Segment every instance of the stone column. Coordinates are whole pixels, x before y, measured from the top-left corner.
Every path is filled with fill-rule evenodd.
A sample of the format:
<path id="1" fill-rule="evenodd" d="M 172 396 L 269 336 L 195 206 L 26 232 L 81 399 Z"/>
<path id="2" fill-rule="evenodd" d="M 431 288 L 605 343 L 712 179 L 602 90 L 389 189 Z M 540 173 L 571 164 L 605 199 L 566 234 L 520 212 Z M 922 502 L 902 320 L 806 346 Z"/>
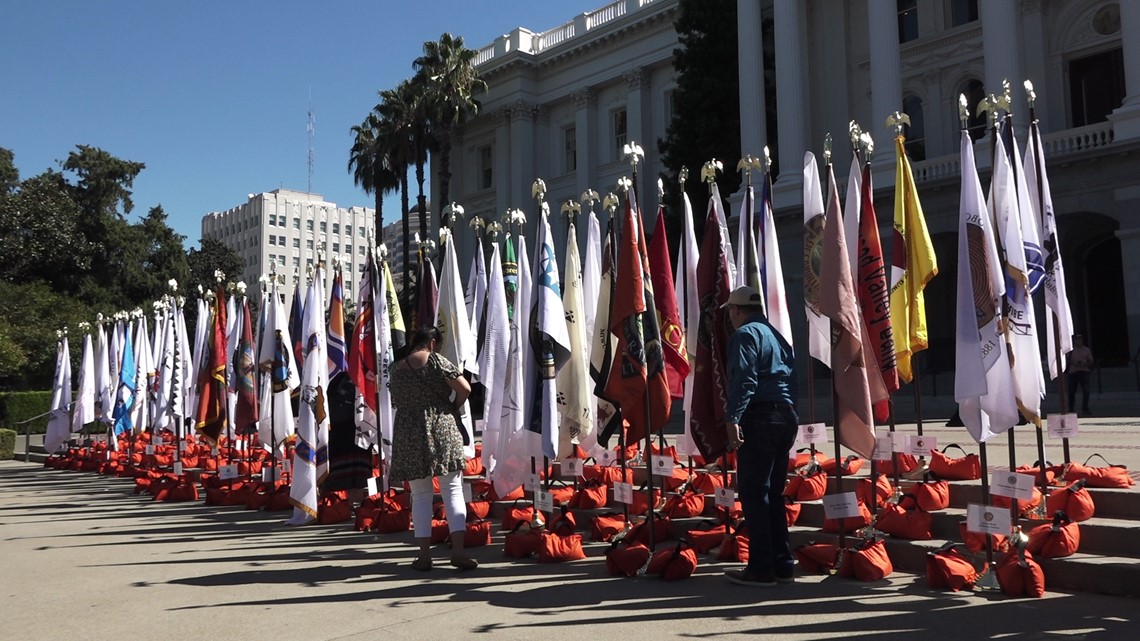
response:
<path id="1" fill-rule="evenodd" d="M 1022 40 L 1025 52 L 1043 52 L 1047 50 L 1047 30 L 1045 22 L 1045 15 L 1042 9 L 1043 0 L 1023 0 L 1022 5 Z M 1025 56 L 1024 77 L 1017 83 L 1023 85 L 1023 81 L 1027 79 L 1033 82 L 1036 93 L 1040 96 L 1045 96 L 1055 91 L 1060 91 L 1060 75 L 1056 76 L 1057 80 L 1056 86 L 1051 82 L 1046 57 L 1042 55 Z M 1036 110 L 1039 120 L 1047 127 L 1060 122 L 1055 116 L 1052 106 L 1060 102 L 1042 99 L 1037 101 Z M 1019 109 L 1019 113 L 1025 113 L 1028 118 L 1027 103 L 1013 106 Z"/>
<path id="2" fill-rule="evenodd" d="M 651 140 L 651 114 L 649 110 L 652 103 L 648 96 L 650 84 L 648 71 L 643 67 L 636 67 L 625 72 L 623 76 L 628 88 L 626 111 L 627 111 L 627 139 L 640 145 L 646 153 L 653 153 L 653 144 Z M 650 192 L 647 187 L 651 182 L 643 166 L 639 164 L 637 189 L 641 206 L 647 208 L 656 202 L 656 191 Z M 629 173 L 628 165 L 622 173 Z"/>
<path id="3" fill-rule="evenodd" d="M 509 197 L 510 207 L 523 209 L 527 214 L 528 221 L 534 218 L 531 212 L 530 188 L 534 178 L 534 128 L 535 104 L 520 100 L 510 105 L 510 155 L 509 164 L 510 178 Z"/>
<path id="4" fill-rule="evenodd" d="M 979 15 L 982 23 L 985 70 L 984 84 L 986 93 L 998 95 L 1002 94 L 1002 82 L 1007 79 L 1011 86 L 1011 108 L 1019 125 L 1024 125 L 1028 120 L 1027 105 L 1023 87 L 1024 75 L 1022 60 L 1021 33 L 1021 23 L 1019 11 L 1019 3 L 1015 2 L 979 2 Z"/>
<path id="5" fill-rule="evenodd" d="M 778 126 L 779 142 L 780 182 L 802 182 L 803 155 L 807 147 L 805 116 L 808 110 L 805 70 L 806 50 L 805 42 L 803 4 L 795 0 L 774 0 L 775 63 L 776 67 Z"/>
<path id="6" fill-rule="evenodd" d="M 740 126 L 741 156 L 750 155 L 760 157 L 767 142 L 764 83 L 762 13 L 760 3 L 753 0 L 737 0 L 737 12 Z"/>
<path id="7" fill-rule="evenodd" d="M 1122 48 L 1124 67 L 1126 96 L 1121 107 L 1117 108 L 1108 118 L 1113 122 L 1115 140 L 1119 142 L 1126 139 L 1140 138 L 1140 5 L 1133 1 L 1124 1 L 1119 3 Z"/>
<path id="8" fill-rule="evenodd" d="M 577 198 L 583 192 L 591 188 L 600 191 L 595 183 L 596 177 L 597 153 L 595 141 L 597 128 L 596 95 L 590 88 L 586 87 L 578 90 L 571 94 L 571 99 L 576 109 L 575 116 L 576 152 L 577 157 L 576 180 Z"/>
<path id="9" fill-rule="evenodd" d="M 1133 351 L 1140 342 L 1140 227 L 1135 227 L 1116 230 L 1115 235 L 1120 241 L 1123 266 L 1123 273 L 1125 298 L 1124 305 L 1126 312 L 1129 346 Z"/>
<path id="10" fill-rule="evenodd" d="M 877 145 L 882 151 L 874 156 L 876 161 L 893 164 L 896 160 L 890 149 L 893 145 L 894 132 L 885 130 L 884 126 L 888 115 L 902 109 L 901 61 L 899 51 L 898 16 L 897 2 L 893 0 L 868 0 L 868 28 L 870 47 L 871 101 L 870 132 L 875 140 L 890 141 L 888 145 Z"/>
<path id="11" fill-rule="evenodd" d="M 511 151 L 510 112 L 509 108 L 503 108 L 494 112 L 493 116 L 495 124 L 495 139 L 493 155 L 492 181 L 496 197 L 496 215 L 501 216 L 512 206 L 510 187 Z M 480 172 L 483 168 L 477 164 L 476 171 Z M 480 162 L 477 157 L 476 163 Z"/>

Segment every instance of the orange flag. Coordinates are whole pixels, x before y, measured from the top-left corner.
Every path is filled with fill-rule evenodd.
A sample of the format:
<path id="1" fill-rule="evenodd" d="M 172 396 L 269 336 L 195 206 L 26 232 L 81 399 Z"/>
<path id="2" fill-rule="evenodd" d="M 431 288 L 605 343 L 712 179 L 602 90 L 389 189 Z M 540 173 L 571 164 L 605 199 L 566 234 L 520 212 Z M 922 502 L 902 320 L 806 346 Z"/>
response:
<path id="1" fill-rule="evenodd" d="M 663 207 L 659 207 L 655 228 L 649 247 L 649 263 L 653 286 L 654 299 L 664 354 L 664 366 L 670 393 L 673 398 L 684 398 L 684 382 L 690 370 L 685 343 L 685 335 L 682 327 L 676 297 L 666 233 Z"/>

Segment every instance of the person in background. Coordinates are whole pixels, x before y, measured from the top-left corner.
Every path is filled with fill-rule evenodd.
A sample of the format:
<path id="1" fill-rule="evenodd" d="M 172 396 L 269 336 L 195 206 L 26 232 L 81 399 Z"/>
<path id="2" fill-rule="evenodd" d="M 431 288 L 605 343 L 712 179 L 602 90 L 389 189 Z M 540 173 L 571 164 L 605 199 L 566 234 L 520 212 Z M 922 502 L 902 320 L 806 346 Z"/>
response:
<path id="1" fill-rule="evenodd" d="M 1075 400 L 1076 390 L 1078 385 L 1082 387 L 1082 399 L 1081 414 L 1092 415 L 1089 406 L 1089 374 L 1094 364 L 1094 357 L 1089 347 L 1085 345 L 1083 335 L 1073 335 L 1073 349 L 1068 355 L 1067 380 L 1068 390 L 1068 402 L 1070 411 L 1075 412 Z"/>
<path id="2" fill-rule="evenodd" d="M 455 365 L 436 352 L 441 336 L 435 327 L 424 327 L 417 331 L 410 342 L 408 352 L 393 368 L 391 374 L 391 395 L 396 410 L 393 428 L 392 461 L 389 479 L 392 485 L 408 481 L 412 495 L 412 521 L 420 553 L 411 565 L 417 570 L 426 571 L 432 568 L 430 537 L 433 512 L 433 479 L 438 477 L 447 521 L 452 535 L 451 565 L 462 570 L 474 569 L 479 564 L 464 553 L 464 534 L 466 526 L 466 509 L 462 489 L 462 474 L 465 464 L 463 432 L 455 417 L 470 393 L 470 385 Z"/>
<path id="3" fill-rule="evenodd" d="M 750 554 L 746 568 L 726 570 L 726 578 L 733 583 L 752 586 L 773 586 L 794 581 L 794 561 L 790 547 L 783 492 L 786 481 L 786 463 L 797 434 L 798 418 L 794 405 L 796 386 L 793 350 L 765 318 L 761 296 L 751 287 L 743 286 L 734 290 L 724 305 L 735 330 L 729 341 L 726 357 L 728 388 L 726 415 L 728 449 L 736 451 L 740 498 L 749 535 Z"/>
<path id="4" fill-rule="evenodd" d="M 356 387 L 347 372 L 340 372 L 329 381 L 328 400 L 330 425 L 329 444 L 329 472 L 322 485 L 322 492 L 346 491 L 350 502 L 356 507 L 362 503 L 368 478 L 373 475 L 372 455 L 369 451 L 357 445 L 355 415 Z M 346 325 L 346 335 L 352 336 L 352 325 Z"/>

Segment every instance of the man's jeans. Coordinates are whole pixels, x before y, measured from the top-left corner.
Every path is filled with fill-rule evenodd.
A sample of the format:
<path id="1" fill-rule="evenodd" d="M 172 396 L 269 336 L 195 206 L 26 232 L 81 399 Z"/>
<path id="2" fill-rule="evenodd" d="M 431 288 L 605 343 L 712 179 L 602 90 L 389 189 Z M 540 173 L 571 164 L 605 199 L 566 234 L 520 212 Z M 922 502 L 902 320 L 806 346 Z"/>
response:
<path id="1" fill-rule="evenodd" d="M 737 453 L 738 486 L 749 537 L 749 554 L 748 569 L 750 574 L 759 575 L 770 572 L 789 573 L 794 565 L 790 547 L 783 492 L 787 478 L 787 461 L 797 433 L 798 417 L 794 409 L 785 403 L 755 402 L 748 407 L 741 418 L 743 443 Z"/>

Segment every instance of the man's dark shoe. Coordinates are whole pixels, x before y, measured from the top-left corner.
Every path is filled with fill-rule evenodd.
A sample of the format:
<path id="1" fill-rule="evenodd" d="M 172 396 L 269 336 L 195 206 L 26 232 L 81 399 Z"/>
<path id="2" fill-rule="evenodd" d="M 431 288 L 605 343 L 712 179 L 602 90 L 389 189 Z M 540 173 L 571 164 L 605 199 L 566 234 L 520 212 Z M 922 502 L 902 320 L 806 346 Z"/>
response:
<path id="1" fill-rule="evenodd" d="M 775 573 L 775 580 L 779 583 L 785 584 L 790 583 L 794 583 L 795 579 L 795 574 L 794 567 L 783 570 L 777 570 Z"/>
<path id="2" fill-rule="evenodd" d="M 774 572 L 768 572 L 758 575 L 750 573 L 746 568 L 725 570 L 725 576 L 730 582 L 740 585 L 760 587 L 773 587 L 777 585 L 777 578 Z"/>

